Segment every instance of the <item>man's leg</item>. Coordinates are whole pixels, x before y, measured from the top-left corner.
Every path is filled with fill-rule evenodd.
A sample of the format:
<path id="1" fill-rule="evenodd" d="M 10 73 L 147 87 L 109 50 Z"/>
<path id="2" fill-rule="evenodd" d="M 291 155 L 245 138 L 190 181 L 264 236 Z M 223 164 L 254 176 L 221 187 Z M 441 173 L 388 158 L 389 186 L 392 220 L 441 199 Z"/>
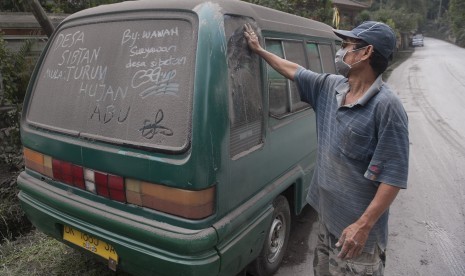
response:
<path id="1" fill-rule="evenodd" d="M 347 275 L 363 275 L 382 276 L 384 275 L 385 259 L 385 253 L 378 247 L 376 247 L 374 253 L 374 254 L 363 253 L 355 259 L 346 261 L 346 267 Z"/>
<path id="2" fill-rule="evenodd" d="M 318 230 L 318 235 L 317 244 L 314 251 L 314 261 L 313 259 L 314 276 L 331 276 L 330 269 L 329 270 L 330 264 L 330 256 L 334 255 L 334 251 L 335 245 L 331 246 L 331 243 L 334 242 L 332 235 L 328 232 L 326 227 L 320 222 L 318 225 L 319 229 Z"/>
<path id="3" fill-rule="evenodd" d="M 384 269 L 385 265 L 384 260 L 384 253 L 377 246 L 373 255 L 365 252 L 356 258 L 351 260 L 343 260 L 337 257 L 338 251 L 334 253 L 337 253 L 333 256 L 330 256 L 330 275 L 335 276 L 374 276 L 384 276 Z"/>
<path id="4" fill-rule="evenodd" d="M 367 275 L 380 276 L 384 275 L 385 257 L 384 252 L 377 247 L 375 250 L 374 254 L 363 253 L 358 257 L 352 260 L 343 260 L 337 257 L 340 251 L 335 245 L 337 241 L 336 237 L 328 232 L 327 228 L 321 223 L 319 223 L 319 228 L 318 239 L 314 254 L 314 276 L 332 276 Z"/>

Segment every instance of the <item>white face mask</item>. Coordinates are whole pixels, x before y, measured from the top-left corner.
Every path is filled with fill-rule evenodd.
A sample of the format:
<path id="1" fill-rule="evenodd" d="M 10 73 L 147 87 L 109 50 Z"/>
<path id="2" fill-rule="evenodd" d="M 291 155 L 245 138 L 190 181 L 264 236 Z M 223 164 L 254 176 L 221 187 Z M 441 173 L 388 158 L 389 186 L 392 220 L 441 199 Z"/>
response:
<path id="1" fill-rule="evenodd" d="M 366 46 L 361 48 L 349 51 L 346 49 L 340 49 L 336 52 L 335 59 L 335 64 L 337 72 L 343 76 L 347 78 L 349 72 L 353 65 L 357 64 L 358 63 L 362 61 L 360 60 L 358 61 L 349 65 L 350 64 L 345 63 L 344 60 L 345 55 L 349 52 L 353 52 L 358 51 L 367 47 L 369 46 Z"/>

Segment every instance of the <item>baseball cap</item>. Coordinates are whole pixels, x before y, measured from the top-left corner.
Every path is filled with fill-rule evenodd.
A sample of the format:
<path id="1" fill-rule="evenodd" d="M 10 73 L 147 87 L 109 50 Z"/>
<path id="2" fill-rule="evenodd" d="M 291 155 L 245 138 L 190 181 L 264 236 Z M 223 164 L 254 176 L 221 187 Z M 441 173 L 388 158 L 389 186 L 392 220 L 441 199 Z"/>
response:
<path id="1" fill-rule="evenodd" d="M 350 31 L 344 30 L 332 30 L 335 34 L 343 39 L 348 38 L 360 39 L 373 46 L 381 55 L 387 59 L 389 59 L 394 50 L 396 46 L 396 37 L 394 31 L 387 25 L 381 22 L 371 21 L 366 21 L 361 24 Z"/>

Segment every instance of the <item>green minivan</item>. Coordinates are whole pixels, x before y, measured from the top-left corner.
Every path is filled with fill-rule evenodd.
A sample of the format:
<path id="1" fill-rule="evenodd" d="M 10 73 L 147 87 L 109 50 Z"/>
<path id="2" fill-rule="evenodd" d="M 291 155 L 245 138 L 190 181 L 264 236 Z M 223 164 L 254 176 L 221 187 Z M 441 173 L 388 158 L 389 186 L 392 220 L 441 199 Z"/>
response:
<path id="1" fill-rule="evenodd" d="M 25 169 L 18 177 L 20 203 L 33 224 L 41 231 L 73 247 L 90 252 L 105 261 L 111 270 L 122 270 L 138 275 L 235 275 L 248 271 L 255 275 L 270 275 L 278 269 L 288 242 L 291 218 L 302 211 L 316 160 L 316 144 L 315 115 L 311 106 L 301 101 L 296 86 L 280 75 L 250 51 L 243 36 L 244 24 L 251 24 L 268 50 L 318 72 L 335 73 L 334 54 L 338 41 L 331 27 L 321 23 L 236 0 L 152 0 L 127 2 L 101 6 L 76 13 L 65 19 L 53 34 L 41 56 L 30 83 L 25 100 L 21 124 L 21 136 L 24 147 Z"/>

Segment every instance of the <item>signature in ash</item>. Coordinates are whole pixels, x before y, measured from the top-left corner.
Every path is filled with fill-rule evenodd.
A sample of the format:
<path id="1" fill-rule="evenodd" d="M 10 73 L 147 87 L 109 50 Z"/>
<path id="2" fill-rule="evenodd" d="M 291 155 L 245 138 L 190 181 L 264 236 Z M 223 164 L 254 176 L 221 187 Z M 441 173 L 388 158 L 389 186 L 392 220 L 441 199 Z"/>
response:
<path id="1" fill-rule="evenodd" d="M 170 128 L 160 125 L 164 118 L 164 115 L 163 110 L 159 109 L 156 114 L 154 121 L 148 120 L 149 119 L 144 120 L 144 126 L 138 131 L 141 131 L 143 137 L 147 139 L 152 139 L 156 134 L 160 134 L 166 136 L 173 136 L 173 132 Z"/>

